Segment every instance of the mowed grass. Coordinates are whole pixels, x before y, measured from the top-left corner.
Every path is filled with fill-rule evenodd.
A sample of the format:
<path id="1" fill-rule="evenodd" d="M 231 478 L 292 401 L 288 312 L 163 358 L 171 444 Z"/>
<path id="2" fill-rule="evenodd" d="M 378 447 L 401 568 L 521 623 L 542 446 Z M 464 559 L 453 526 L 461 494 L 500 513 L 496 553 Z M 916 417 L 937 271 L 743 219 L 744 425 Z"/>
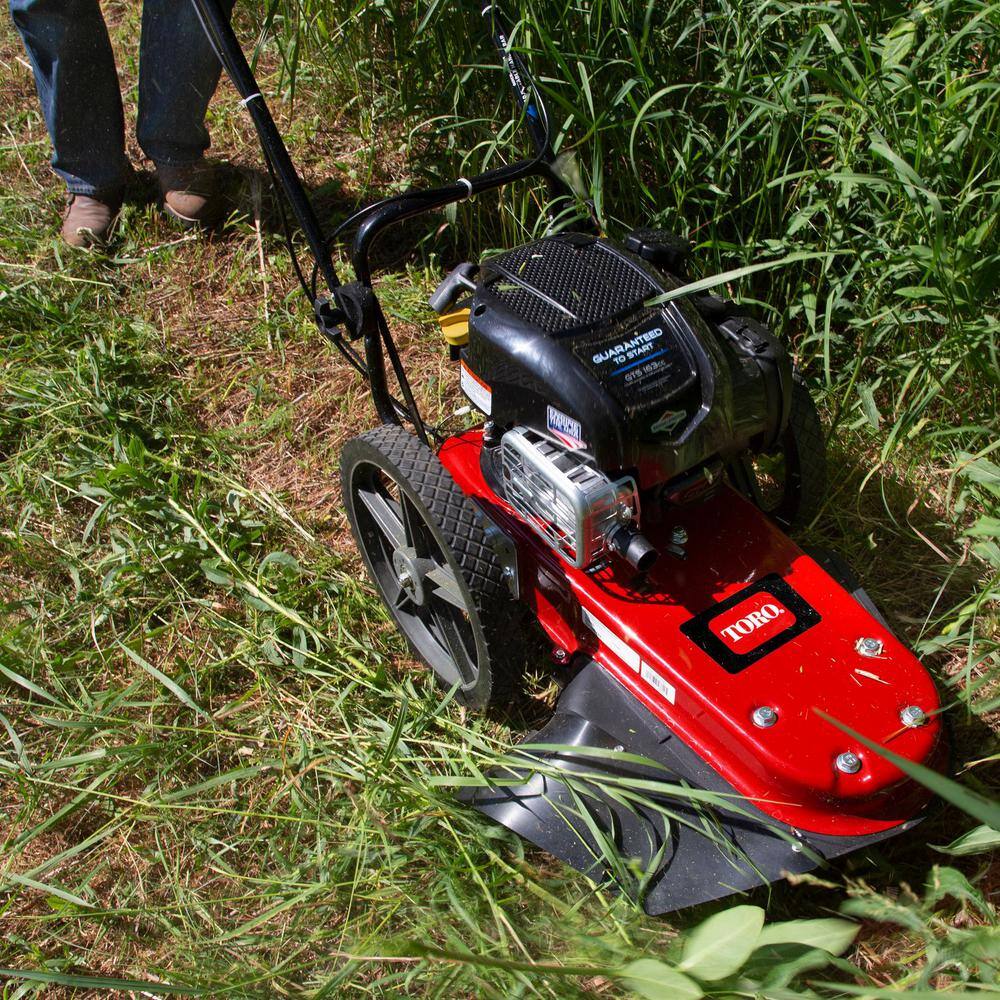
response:
<path id="1" fill-rule="evenodd" d="M 87 995 L 87 975 L 148 980 L 230 996 L 611 997 L 628 992 L 612 973 L 639 956 L 669 957 L 679 934 L 715 908 L 654 921 L 456 803 L 446 782 L 477 772 L 542 717 L 553 699 L 551 677 L 541 664 L 529 695 L 506 717 L 476 718 L 442 699 L 392 628 L 361 572 L 339 507 L 337 457 L 342 440 L 375 422 L 365 389 L 316 336 L 295 290 L 250 132 L 230 89 L 222 89 L 211 114 L 217 153 L 228 162 L 235 219 L 210 240 L 172 230 L 149 205 L 150 179 L 140 177 L 111 256 L 70 255 L 54 239 L 60 194 L 46 167 L 47 141 L 17 41 L 5 23 L 0 54 L 6 131 L 0 162 L 0 336 L 3 340 L 0 437 L 0 966 L 35 971 L 42 979 L 9 981 L 9 995 Z M 997 566 L 988 518 L 996 518 L 991 380 L 959 366 L 949 382 L 952 403 L 920 411 L 927 421 L 899 440 L 886 417 L 841 419 L 831 444 L 835 466 L 830 502 L 809 538 L 844 551 L 902 634 L 923 651 L 955 708 L 956 760 L 967 781 L 990 794 L 996 781 L 979 761 L 995 752 Z M 970 823 L 961 813 L 942 811 L 911 836 L 823 873 L 826 884 L 783 885 L 753 895 L 773 919 L 823 916 L 844 906 L 865 921 L 848 970 L 818 975 L 881 985 L 990 980 L 996 961 L 996 861 L 936 854 Z M 422 132 L 407 146 L 407 121 L 385 121 L 373 132 L 362 63 L 354 76 L 330 77 L 317 60 L 298 76 L 295 110 L 282 106 L 282 121 L 326 212 L 339 218 L 371 189 L 394 190 L 424 168 Z M 422 302 L 445 257 L 477 237 L 445 232 L 413 253 L 402 240 L 386 248 L 385 300 L 430 411 L 447 416 L 454 400 L 454 378 Z M 136 9 L 108 4 L 128 95 L 134 96 Z M 827 416 L 842 414 L 839 392 L 827 390 Z M 268 90 L 279 85 L 278 63 L 264 62 Z M 944 860 L 969 879 L 961 882 L 933 867 Z M 886 355 L 868 352 L 863 358 L 876 372 Z M 957 410 L 955 396 L 981 404 Z"/>

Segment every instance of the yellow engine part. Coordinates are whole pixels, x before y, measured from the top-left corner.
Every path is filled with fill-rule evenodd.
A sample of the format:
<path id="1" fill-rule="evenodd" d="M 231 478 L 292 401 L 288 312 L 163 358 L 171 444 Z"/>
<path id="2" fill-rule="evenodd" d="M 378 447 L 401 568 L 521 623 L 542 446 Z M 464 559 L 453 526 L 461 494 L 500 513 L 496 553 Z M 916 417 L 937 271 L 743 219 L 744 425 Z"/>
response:
<path id="1" fill-rule="evenodd" d="M 453 347 L 465 346 L 469 340 L 469 324 L 470 310 L 466 308 L 440 315 L 438 319 L 444 338 L 449 345 Z"/>

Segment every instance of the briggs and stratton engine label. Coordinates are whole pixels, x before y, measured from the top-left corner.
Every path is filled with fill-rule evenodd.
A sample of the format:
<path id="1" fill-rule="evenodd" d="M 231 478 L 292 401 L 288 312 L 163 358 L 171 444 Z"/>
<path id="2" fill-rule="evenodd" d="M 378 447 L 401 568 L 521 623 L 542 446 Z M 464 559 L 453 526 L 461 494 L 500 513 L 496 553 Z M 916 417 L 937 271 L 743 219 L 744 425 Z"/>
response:
<path id="1" fill-rule="evenodd" d="M 681 625 L 683 633 L 730 673 L 737 673 L 803 633 L 821 620 L 821 616 L 784 580 L 776 574 L 770 574 L 726 600 L 712 606 Z"/>
<path id="2" fill-rule="evenodd" d="M 575 353 L 623 405 L 630 407 L 657 400 L 665 401 L 686 389 L 697 377 L 691 360 L 672 328 L 665 313 L 656 311 L 636 325 L 620 324 L 614 331 L 579 338 L 572 347 Z"/>
<path id="3" fill-rule="evenodd" d="M 635 366 L 662 355 L 665 351 L 655 342 L 663 338 L 662 324 L 637 333 L 628 339 L 617 343 L 605 350 L 595 353 L 591 359 L 593 364 L 602 365 L 612 361 L 612 375 L 630 370 Z"/>
<path id="4" fill-rule="evenodd" d="M 614 341 L 591 354 L 590 362 L 602 376 L 621 379 L 626 386 L 669 374 L 675 366 L 676 359 L 670 355 L 677 353 L 677 347 L 665 335 L 662 317 L 655 317 L 637 330 L 620 336 Z"/>
<path id="5" fill-rule="evenodd" d="M 549 404 L 547 410 L 547 429 L 570 450 L 586 449 L 586 443 L 582 438 L 582 428 L 580 422 Z"/>

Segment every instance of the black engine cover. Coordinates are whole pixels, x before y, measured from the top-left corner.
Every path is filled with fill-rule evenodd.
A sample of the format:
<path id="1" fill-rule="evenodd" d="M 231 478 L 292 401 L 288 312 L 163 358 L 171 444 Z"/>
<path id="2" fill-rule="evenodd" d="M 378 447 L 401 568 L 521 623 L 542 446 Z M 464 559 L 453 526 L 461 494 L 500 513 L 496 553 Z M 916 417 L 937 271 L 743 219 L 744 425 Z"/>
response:
<path id="1" fill-rule="evenodd" d="M 502 431 L 516 425 L 530 427 L 588 453 L 607 474 L 631 471 L 646 489 L 716 457 L 726 460 L 747 449 L 768 446 L 782 430 L 790 387 L 790 363 L 785 351 L 764 327 L 738 316 L 717 324 L 707 322 L 687 297 L 652 306 L 649 301 L 678 286 L 677 281 L 608 239 L 569 233 L 543 239 L 484 262 L 471 306 L 469 344 L 462 350 L 463 384 L 470 398 Z"/>

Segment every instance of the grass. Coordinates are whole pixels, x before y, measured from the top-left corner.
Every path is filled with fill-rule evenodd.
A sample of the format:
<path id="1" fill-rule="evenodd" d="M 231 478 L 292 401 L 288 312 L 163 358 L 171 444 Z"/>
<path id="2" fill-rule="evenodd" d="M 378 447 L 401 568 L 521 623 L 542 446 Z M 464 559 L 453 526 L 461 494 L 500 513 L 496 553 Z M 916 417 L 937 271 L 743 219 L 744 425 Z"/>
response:
<path id="1" fill-rule="evenodd" d="M 167 986 L 113 987 L 86 976 L 151 981 L 222 996 L 612 997 L 653 988 L 638 960 L 683 963 L 691 928 L 723 906 L 653 921 L 458 805 L 444 784 L 498 757 L 552 702 L 545 672 L 510 719 L 476 718 L 441 700 L 388 624 L 347 537 L 336 486 L 339 444 L 373 419 L 364 389 L 317 339 L 296 295 L 247 123 L 225 87 L 210 112 L 217 153 L 227 161 L 237 214 L 220 236 L 200 239 L 171 230 L 148 204 L 149 178 L 140 178 L 109 258 L 66 254 L 53 238 L 60 191 L 46 169 L 47 141 L 16 38 L 6 25 L 0 38 L 5 134 L 0 153 L 0 337 L 0 840 L 0 965 L 35 973 L 6 983 L 7 996 L 82 996 L 106 990 L 165 995 Z M 751 276 L 729 292 L 774 305 L 769 320 L 788 337 L 823 400 L 837 474 L 811 539 L 844 551 L 898 629 L 936 672 L 951 704 L 962 780 L 995 798 L 998 549 L 996 371 L 998 6 L 932 2 L 910 11 L 814 4 L 628 7 L 610 2 L 583 8 L 537 3 L 526 41 L 542 50 L 566 144 L 579 143 L 599 208 L 613 232 L 624 219 L 657 219 L 693 236 L 705 275 L 799 252 L 825 255 Z M 277 7 L 261 66 L 268 91 L 283 91 L 282 123 L 325 212 L 335 218 L 369 194 L 510 153 L 500 75 L 468 65 L 482 39 L 444 4 L 401 9 L 304 1 Z M 944 810 L 911 836 L 810 879 L 753 894 L 772 921 L 844 913 L 863 921 L 847 966 L 813 972 L 804 952 L 762 952 L 708 992 L 805 996 L 806 981 L 843 980 L 816 993 L 996 982 L 998 862 L 989 855 L 949 856 L 934 852 L 972 824 L 959 811 Z M 386 306 L 431 411 L 448 412 L 454 385 L 421 301 L 446 260 L 524 235 L 532 225 L 531 201 L 512 192 L 450 221 L 413 251 L 401 242 L 384 250 Z M 138 24 L 132 3 L 106 4 L 117 47 L 127 53 Z M 805 970 L 781 984 L 765 977 L 795 961 Z M 134 65 L 123 55 L 127 95 L 134 95 Z"/>

